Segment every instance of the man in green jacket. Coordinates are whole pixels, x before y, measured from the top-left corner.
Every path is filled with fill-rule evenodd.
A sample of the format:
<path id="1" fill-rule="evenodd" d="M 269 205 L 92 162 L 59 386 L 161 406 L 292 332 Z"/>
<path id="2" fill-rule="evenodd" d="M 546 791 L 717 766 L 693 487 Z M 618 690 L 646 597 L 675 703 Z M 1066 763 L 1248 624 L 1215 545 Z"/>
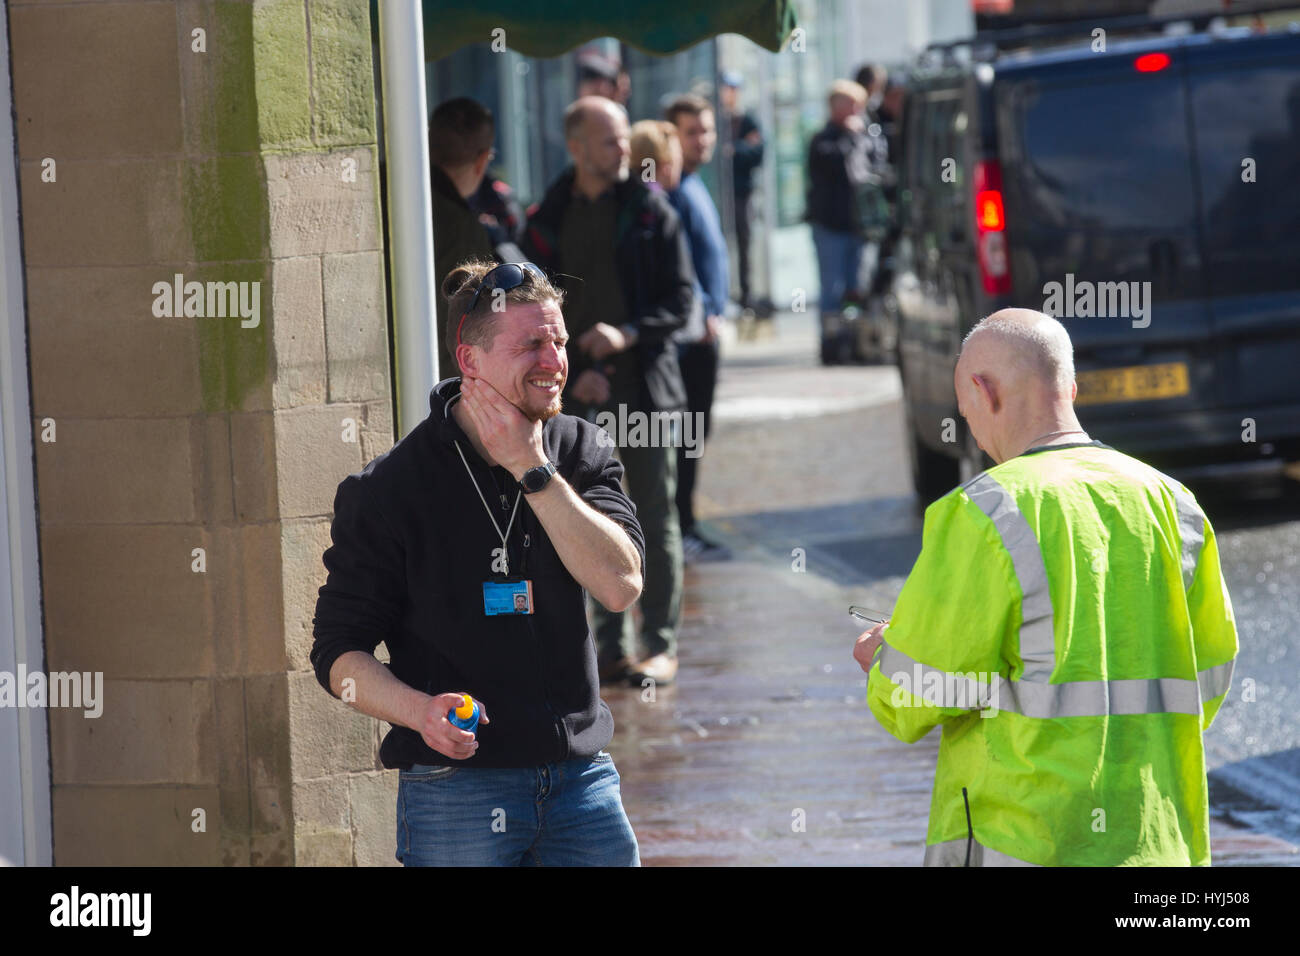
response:
<path id="1" fill-rule="evenodd" d="M 886 730 L 908 743 L 943 725 L 925 854 L 926 865 L 1209 865 L 1207 780 L 1202 736 L 1227 696 L 1239 642 L 1212 527 L 1188 490 L 1169 477 L 1088 437 L 1074 415 L 1075 386 L 1071 342 L 1061 323 L 1039 312 L 1008 308 L 981 321 L 968 335 L 954 373 L 959 409 L 979 445 L 997 464 L 932 504 L 926 512 L 921 553 L 903 588 L 891 620 L 860 635 L 853 654 L 868 675 L 868 704 Z"/>

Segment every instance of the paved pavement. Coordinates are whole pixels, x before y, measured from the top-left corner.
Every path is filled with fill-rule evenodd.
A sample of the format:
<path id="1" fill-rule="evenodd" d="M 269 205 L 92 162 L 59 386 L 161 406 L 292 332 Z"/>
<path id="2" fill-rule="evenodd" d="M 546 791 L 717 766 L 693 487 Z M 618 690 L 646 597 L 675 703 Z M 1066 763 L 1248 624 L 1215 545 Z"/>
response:
<path id="1" fill-rule="evenodd" d="M 913 503 L 905 457 L 897 373 L 890 367 L 818 367 L 812 328 L 806 316 L 778 316 L 774 337 L 728 344 L 715 409 L 714 435 L 702 463 L 696 508 L 706 526 L 735 549 L 734 560 L 687 568 L 678 683 L 670 687 L 604 689 L 618 726 L 611 748 L 623 779 L 623 796 L 647 865 L 916 865 L 923 852 L 938 733 L 908 747 L 879 728 L 865 703 L 865 676 L 850 655 L 859 627 L 846 613 L 851 602 L 889 610 L 920 548 L 921 522 Z M 1300 848 L 1286 817 L 1291 811 L 1217 784 L 1213 788 L 1212 851 L 1215 865 L 1300 865 Z M 1292 729 L 1257 710 L 1225 708 L 1225 733 L 1214 758 L 1219 764 L 1242 768 L 1241 757 L 1275 758 Z M 1225 539 L 1225 560 L 1252 545 L 1254 521 L 1249 515 Z M 1257 632 L 1278 616 L 1265 607 L 1251 606 Z M 1277 543 L 1274 567 L 1291 566 L 1285 538 Z M 1259 670 L 1260 680 L 1283 686 L 1277 674 Z"/>

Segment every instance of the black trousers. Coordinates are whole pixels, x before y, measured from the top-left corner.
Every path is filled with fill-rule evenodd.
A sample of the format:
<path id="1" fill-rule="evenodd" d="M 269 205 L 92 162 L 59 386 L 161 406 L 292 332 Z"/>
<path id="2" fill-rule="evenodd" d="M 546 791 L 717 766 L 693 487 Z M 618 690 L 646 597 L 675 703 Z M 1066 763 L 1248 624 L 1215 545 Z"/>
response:
<path id="1" fill-rule="evenodd" d="M 679 363 L 687 397 L 687 413 L 692 421 L 683 423 L 683 436 L 691 436 L 697 444 L 689 449 L 684 440 L 677 450 L 678 460 L 676 502 L 682 535 L 692 531 L 695 524 L 693 497 L 698 463 L 703 449 L 702 442 L 707 437 L 711 423 L 711 411 L 718 374 L 720 355 L 719 341 L 678 344 Z"/>
<path id="2" fill-rule="evenodd" d="M 735 196 L 735 223 L 738 257 L 740 296 L 739 303 L 742 309 L 752 307 L 750 293 L 751 257 L 750 253 L 753 204 L 751 200 L 751 194 Z"/>

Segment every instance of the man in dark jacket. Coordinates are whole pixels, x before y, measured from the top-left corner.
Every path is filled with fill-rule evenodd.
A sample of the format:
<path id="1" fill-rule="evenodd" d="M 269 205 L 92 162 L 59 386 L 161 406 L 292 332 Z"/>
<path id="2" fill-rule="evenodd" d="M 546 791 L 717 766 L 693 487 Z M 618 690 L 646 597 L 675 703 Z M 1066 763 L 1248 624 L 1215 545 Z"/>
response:
<path id="1" fill-rule="evenodd" d="M 646 659 L 638 665 L 630 615 L 594 610 L 602 680 L 651 677 L 660 682 L 671 682 L 676 672 L 676 633 L 681 611 L 682 573 L 681 535 L 675 506 L 676 448 L 682 437 L 678 427 L 669 446 L 645 437 L 659 438 L 662 415 L 680 415 L 687 402 L 672 334 L 684 325 L 694 305 L 694 274 L 678 218 L 666 200 L 626 174 L 629 154 L 627 115 L 620 105 L 594 95 L 576 100 L 565 113 L 565 136 L 573 165 L 552 185 L 528 221 L 523 250 L 534 262 L 579 281 L 566 283 L 566 316 L 573 339 L 570 381 L 565 393 L 566 408 L 595 420 L 600 413 L 617 422 L 648 419 L 650 427 L 614 435 L 629 487 L 646 540 L 645 590 L 641 603 Z"/>
<path id="2" fill-rule="evenodd" d="M 505 182 L 489 173 L 485 175 L 479 188 L 466 202 L 478 214 L 480 222 L 488 232 L 498 259 L 502 261 L 521 261 L 523 257 L 518 247 L 524 224 L 524 211 L 512 188 Z M 512 250 L 511 254 L 504 254 L 503 246 Z"/>
<path id="3" fill-rule="evenodd" d="M 311 660 L 320 684 L 356 709 L 393 724 L 379 751 L 384 767 L 400 769 L 397 815 L 397 856 L 405 865 L 636 865 L 637 844 L 621 804 L 618 774 L 604 748 L 612 738 L 613 718 L 599 696 L 594 645 L 585 619 L 584 589 L 609 608 L 624 610 L 640 594 L 644 548 L 633 505 L 621 489 L 621 469 L 596 426 L 558 412 L 567 369 L 562 298 L 538 270 L 474 261 L 448 276 L 451 339 L 463 378 L 441 381 L 431 395 L 431 414 L 394 448 L 339 484 L 330 547 L 323 557 L 329 576 L 318 597 Z M 447 719 L 464 694 L 479 702 L 482 714 L 477 734 L 459 729 Z M 383 641 L 392 661 L 385 667 L 372 654 Z"/>
<path id="4" fill-rule="evenodd" d="M 856 295 L 866 238 L 860 201 L 876 174 L 872 166 L 879 148 L 882 161 L 884 142 L 877 132 L 868 135 L 863 113 L 868 98 L 864 88 L 853 81 L 839 80 L 832 84 L 828 100 L 830 116 L 826 125 L 809 142 L 807 218 L 811 225 L 818 262 L 822 362 L 829 364 L 841 358 L 847 350 L 848 332 L 841 308 L 846 297 Z"/>
<path id="5" fill-rule="evenodd" d="M 480 213 L 468 202 L 479 190 L 493 154 L 494 122 L 490 111 L 473 99 L 460 97 L 445 101 L 434 110 L 429 125 L 435 269 L 435 282 L 440 286 L 455 266 L 466 260 L 494 258 L 495 245 L 490 231 L 480 220 Z M 455 369 L 453 356 L 443 337 L 447 316 L 445 303 L 440 296 L 437 302 L 437 329 L 439 367 Z"/>

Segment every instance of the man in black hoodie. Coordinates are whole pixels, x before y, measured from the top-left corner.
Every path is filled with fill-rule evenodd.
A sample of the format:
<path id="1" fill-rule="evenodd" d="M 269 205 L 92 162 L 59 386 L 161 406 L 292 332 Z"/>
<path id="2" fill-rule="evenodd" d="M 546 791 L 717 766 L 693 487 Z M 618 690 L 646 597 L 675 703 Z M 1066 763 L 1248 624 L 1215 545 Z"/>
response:
<path id="1" fill-rule="evenodd" d="M 678 433 L 669 445 L 642 438 L 664 434 L 659 424 L 685 412 L 686 396 L 672 333 L 684 326 L 694 306 L 694 271 L 678 216 L 663 196 L 647 189 L 637 177 L 628 178 L 629 134 L 625 110 L 601 96 L 577 99 L 565 113 L 566 144 L 574 163 L 548 190 L 538 208 L 530 213 L 522 247 L 532 261 L 578 281 L 566 287 L 566 315 L 574 340 L 570 351 L 574 372 L 564 396 L 568 409 L 591 420 L 650 422 L 650 428 L 614 436 L 646 540 L 645 592 L 641 600 L 645 657 L 639 664 L 630 615 L 593 609 L 602 680 L 673 680 L 677 669 L 676 644 L 682 593 L 682 540 L 675 504 Z"/>
<path id="2" fill-rule="evenodd" d="M 568 369 L 562 295 L 532 266 L 473 261 L 452 271 L 443 287 L 450 307 L 447 334 L 463 376 L 442 381 L 431 393 L 431 414 L 394 448 L 340 483 L 317 609 L 311 660 L 321 685 L 356 709 L 392 724 L 379 752 L 384 767 L 400 769 L 396 855 L 405 865 L 637 865 L 637 844 L 621 804 L 618 774 L 604 748 L 613 736 L 613 717 L 599 696 L 594 644 L 585 619 L 584 589 L 612 611 L 626 609 L 640 594 L 645 547 L 633 506 L 621 488 L 622 469 L 597 426 L 558 412 Z M 479 702 L 482 714 L 477 734 L 456 728 L 448 719 L 464 694 Z M 382 641 L 392 661 L 386 667 L 372 655 Z"/>

